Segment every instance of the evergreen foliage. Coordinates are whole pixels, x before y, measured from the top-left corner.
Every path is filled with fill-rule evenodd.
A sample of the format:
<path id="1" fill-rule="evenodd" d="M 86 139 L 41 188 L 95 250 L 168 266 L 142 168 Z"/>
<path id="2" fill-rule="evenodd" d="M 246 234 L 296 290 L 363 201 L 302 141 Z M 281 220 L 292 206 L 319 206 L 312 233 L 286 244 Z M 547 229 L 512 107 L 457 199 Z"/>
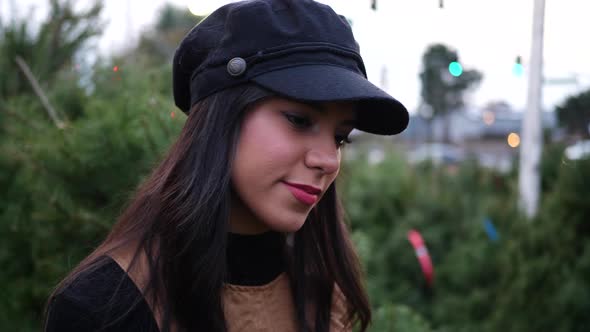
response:
<path id="1" fill-rule="evenodd" d="M 587 90 L 575 95 L 571 96 L 564 101 L 562 105 L 558 106 L 556 109 L 557 116 L 560 126 L 564 127 L 570 134 L 585 138 L 590 138 L 590 90 Z"/>
<path id="2" fill-rule="evenodd" d="M 381 163 L 371 164 L 362 148 L 343 167 L 339 185 L 356 245 L 366 270 L 367 284 L 374 310 L 373 331 L 519 331 L 586 331 L 590 329 L 590 298 L 588 277 L 590 269 L 590 159 L 571 161 L 563 160 L 563 146 L 547 146 L 541 167 L 543 183 L 542 202 L 538 218 L 529 222 L 518 213 L 516 173 L 500 174 L 469 162 L 455 169 L 426 164 L 414 167 L 406 163 L 402 154 L 385 145 L 386 157 Z M 39 47 L 42 34 L 32 35 L 25 22 L 2 27 L 0 45 L 0 91 L 0 282 L 0 331 L 38 331 L 41 327 L 45 300 L 58 281 L 102 240 L 136 186 L 162 156 L 182 127 L 185 116 L 173 106 L 170 88 L 171 76 L 169 64 L 140 55 L 116 57 L 99 63 L 89 74 L 90 86 L 80 87 L 80 73 L 69 65 L 83 42 L 72 48 L 63 47 L 43 53 L 61 57 L 58 62 L 36 62 L 28 50 Z M 61 130 L 51 122 L 39 100 L 13 63 L 16 53 L 24 58 L 38 77 L 52 105 L 67 122 Z M 423 235 L 435 268 L 435 280 L 432 289 L 426 285 L 407 234 L 410 229 L 419 230 Z M 486 218 L 492 220 L 500 235 L 499 241 L 491 241 L 482 224 Z M 81 27 L 96 24 L 92 15 L 78 21 Z M 57 17 L 67 19 L 85 15 L 70 12 Z M 59 44 L 77 39 L 58 34 Z M 52 1 L 54 5 L 64 6 L 65 2 Z"/>
<path id="3" fill-rule="evenodd" d="M 517 182 L 515 176 L 501 174 L 467 163 L 458 168 L 436 168 L 427 164 L 412 169 L 395 152 L 379 164 L 370 164 L 361 157 L 347 165 L 346 173 L 352 175 L 343 179 L 345 203 L 362 260 L 365 264 L 369 291 L 376 313 L 376 331 L 399 331 L 391 326 L 412 321 L 402 308 L 411 309 L 411 314 L 420 318 L 416 325 L 400 331 L 423 330 L 428 327 L 434 331 L 584 331 L 590 326 L 590 319 L 584 315 L 590 305 L 587 280 L 589 263 L 590 206 L 587 199 L 590 195 L 590 159 L 563 163 L 563 148 L 549 146 L 544 154 L 542 169 L 554 177 L 545 187 L 541 212 L 536 220 L 528 221 L 517 210 Z M 423 235 L 435 268 L 435 281 L 432 289 L 427 287 L 413 249 L 406 236 L 410 229 L 419 230 Z M 483 222 L 487 218 L 491 219 L 500 233 L 499 241 L 492 241 L 486 234 Z"/>
<path id="4" fill-rule="evenodd" d="M 115 74 L 109 67 L 98 70 L 94 78 L 96 94 L 84 97 L 80 105 L 82 116 L 70 121 L 65 129 L 58 129 L 45 119 L 42 112 L 33 100 L 14 108 L 19 110 L 20 118 L 7 116 L 2 135 L 7 138 L 0 143 L 0 185 L 3 189 L 0 195 L 0 232 L 3 244 L 0 250 L 0 264 L 3 268 L 0 279 L 4 286 L 2 300 L 11 301 L 1 306 L 0 322 L 40 321 L 44 303 L 52 287 L 84 256 L 103 238 L 136 185 L 162 155 L 182 126 L 184 115 L 173 108 L 170 98 L 158 91 L 159 79 L 166 76 L 159 72 L 126 66 Z M 66 110 L 69 104 L 55 103 Z"/>
<path id="5" fill-rule="evenodd" d="M 88 41 L 102 32 L 102 23 L 99 17 L 102 7 L 102 3 L 97 1 L 89 8 L 84 11 L 76 12 L 72 9 L 72 4 L 70 0 L 49 0 L 49 14 L 40 25 L 38 31 L 33 31 L 31 21 L 26 18 L 14 18 L 10 24 L 0 24 L 0 73 L 0 96 L 4 98 L 30 92 L 31 87 L 15 63 L 16 56 L 21 57 L 28 65 L 39 81 L 47 85 L 53 84 L 59 73 L 67 67 L 74 67 L 74 56 L 86 45 Z"/>

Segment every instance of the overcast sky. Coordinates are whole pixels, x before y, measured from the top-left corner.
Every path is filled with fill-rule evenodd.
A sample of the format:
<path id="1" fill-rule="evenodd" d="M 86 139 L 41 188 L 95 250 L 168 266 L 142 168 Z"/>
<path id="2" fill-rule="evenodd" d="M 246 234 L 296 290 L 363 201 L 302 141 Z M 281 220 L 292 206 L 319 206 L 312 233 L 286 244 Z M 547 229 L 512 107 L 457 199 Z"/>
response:
<path id="1" fill-rule="evenodd" d="M 472 93 L 468 101 L 475 106 L 481 106 L 490 101 L 505 100 L 518 109 L 525 108 L 527 81 L 527 64 L 530 50 L 533 0 L 444 0 L 444 9 L 439 8 L 439 0 L 377 0 L 379 10 L 373 11 L 370 7 L 370 0 L 321 0 L 352 20 L 354 33 L 359 42 L 370 80 L 374 83 L 381 86 L 413 110 L 419 103 L 420 86 L 419 77 L 421 57 L 429 44 L 441 42 L 457 50 L 465 69 L 476 69 L 484 73 L 484 78 L 479 88 Z M 590 45 L 587 41 L 590 30 L 590 0 L 546 0 L 544 49 L 545 77 L 555 79 L 578 77 L 578 84 L 544 85 L 544 107 L 551 109 L 566 97 L 590 86 Z M 105 8 L 103 16 L 109 23 L 105 32 L 98 44 L 101 53 L 107 53 L 125 46 L 136 40 L 139 32 L 153 22 L 158 9 L 167 1 L 161 0 L 104 0 Z M 12 0 L 21 13 L 29 15 L 27 8 L 31 5 L 38 7 L 33 17 L 40 18 L 46 15 L 46 0 Z M 224 0 L 169 0 L 169 2 L 185 7 L 191 4 L 206 11 L 232 1 Z M 512 66 L 517 55 L 522 56 L 525 67 L 525 75 L 521 77 L 513 76 Z M 11 0 L 4 0 L 0 0 L 0 12 L 5 20 L 9 16 Z M 88 6 L 89 0 L 76 0 L 76 6 Z"/>

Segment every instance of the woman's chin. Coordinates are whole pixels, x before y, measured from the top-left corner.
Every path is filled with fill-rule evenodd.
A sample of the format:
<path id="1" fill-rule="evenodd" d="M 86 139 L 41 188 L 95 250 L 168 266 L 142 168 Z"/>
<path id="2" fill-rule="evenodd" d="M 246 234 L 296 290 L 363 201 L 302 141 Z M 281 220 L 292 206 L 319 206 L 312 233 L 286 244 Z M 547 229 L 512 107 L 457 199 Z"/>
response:
<path id="1" fill-rule="evenodd" d="M 302 228 L 306 221 L 307 217 L 308 216 L 301 217 L 278 220 L 276 219 L 272 222 L 267 223 L 267 226 L 274 231 L 284 233 L 292 233 L 296 232 Z"/>

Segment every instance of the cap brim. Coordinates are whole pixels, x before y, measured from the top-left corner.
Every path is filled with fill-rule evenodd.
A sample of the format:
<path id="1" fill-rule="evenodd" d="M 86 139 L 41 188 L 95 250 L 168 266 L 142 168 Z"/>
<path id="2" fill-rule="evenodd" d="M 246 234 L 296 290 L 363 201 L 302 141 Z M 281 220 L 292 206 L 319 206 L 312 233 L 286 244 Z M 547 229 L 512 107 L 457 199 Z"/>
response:
<path id="1" fill-rule="evenodd" d="M 343 101 L 351 101 L 359 103 L 357 118 L 357 129 L 371 133 L 383 135 L 392 135 L 400 133 L 408 126 L 409 116 L 407 109 L 397 100 L 370 82 L 363 76 L 345 68 L 326 65 L 304 65 L 271 71 L 257 76 L 251 79 L 263 87 L 283 96 L 303 101 L 314 102 Z"/>

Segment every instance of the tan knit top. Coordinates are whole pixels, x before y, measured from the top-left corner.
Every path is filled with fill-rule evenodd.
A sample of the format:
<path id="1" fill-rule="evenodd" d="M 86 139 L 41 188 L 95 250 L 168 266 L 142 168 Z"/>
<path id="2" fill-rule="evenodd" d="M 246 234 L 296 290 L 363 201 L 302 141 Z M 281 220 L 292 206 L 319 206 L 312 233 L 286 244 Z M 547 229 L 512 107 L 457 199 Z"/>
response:
<path id="1" fill-rule="evenodd" d="M 284 332 L 296 332 L 296 317 L 294 305 L 291 294 L 289 279 L 287 273 L 283 273 L 266 285 L 258 286 L 242 286 L 227 284 L 224 287 L 223 301 L 226 320 L 229 332 L 273 332 L 277 331 Z M 332 303 L 332 310 L 330 320 L 330 332 L 352 331 L 350 327 L 346 326 L 346 307 L 344 298 L 339 288 L 335 287 Z"/>

